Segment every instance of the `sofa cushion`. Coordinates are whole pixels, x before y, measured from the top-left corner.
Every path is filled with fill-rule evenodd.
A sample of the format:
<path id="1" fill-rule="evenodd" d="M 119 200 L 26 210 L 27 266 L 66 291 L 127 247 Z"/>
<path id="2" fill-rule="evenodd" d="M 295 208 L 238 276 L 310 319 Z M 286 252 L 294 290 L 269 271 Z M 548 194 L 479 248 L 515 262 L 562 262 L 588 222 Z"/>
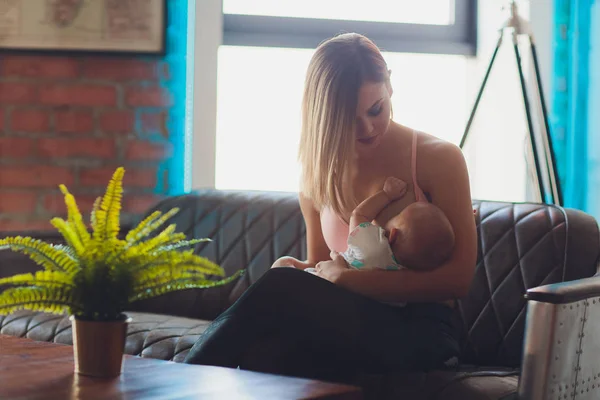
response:
<path id="1" fill-rule="evenodd" d="M 147 313 L 127 312 L 132 319 L 128 329 L 125 351 L 126 354 L 178 362 L 182 362 L 191 347 L 208 325 L 210 321 Z M 20 311 L 7 316 L 0 316 L 0 334 L 29 338 L 33 340 L 59 343 L 72 345 L 71 323 L 68 316 L 26 311 Z"/>

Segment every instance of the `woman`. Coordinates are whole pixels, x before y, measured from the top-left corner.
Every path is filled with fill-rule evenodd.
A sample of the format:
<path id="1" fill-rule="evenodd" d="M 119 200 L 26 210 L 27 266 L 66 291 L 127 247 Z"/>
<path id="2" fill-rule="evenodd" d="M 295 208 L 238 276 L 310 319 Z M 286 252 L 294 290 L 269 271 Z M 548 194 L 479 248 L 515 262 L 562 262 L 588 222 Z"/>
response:
<path id="1" fill-rule="evenodd" d="M 308 260 L 303 265 L 317 268 L 316 276 L 296 268 L 272 268 L 244 293 L 237 302 L 215 320 L 191 350 L 185 362 L 232 367 L 239 366 L 248 350 L 263 338 L 285 339 L 304 351 L 283 356 L 290 364 L 304 365 L 305 370 L 296 368 L 293 374 L 314 377 L 313 371 L 294 357 L 309 354 L 316 356 L 313 366 L 328 364 L 328 368 L 352 373 L 441 368 L 458 355 L 457 339 L 451 323 L 453 301 L 467 293 L 474 271 L 476 259 L 476 233 L 466 164 L 459 148 L 432 136 L 409 129 L 392 121 L 390 72 L 379 50 L 369 39 L 357 34 L 343 34 L 326 41 L 318 47 L 310 63 L 306 77 L 302 114 L 302 130 L 299 156 L 302 166 L 300 205 L 306 223 Z M 455 233 L 455 247 L 452 257 L 442 267 L 430 272 L 363 270 L 349 269 L 337 254 L 345 250 L 350 213 L 358 203 L 381 189 L 388 176 L 399 178 L 409 184 L 408 196 L 414 201 L 431 201 L 445 213 Z M 391 203 L 378 217 L 376 222 L 383 226 L 407 204 L 403 201 Z M 410 303 L 403 308 L 393 304 Z M 333 376 L 317 376 L 327 380 Z"/>

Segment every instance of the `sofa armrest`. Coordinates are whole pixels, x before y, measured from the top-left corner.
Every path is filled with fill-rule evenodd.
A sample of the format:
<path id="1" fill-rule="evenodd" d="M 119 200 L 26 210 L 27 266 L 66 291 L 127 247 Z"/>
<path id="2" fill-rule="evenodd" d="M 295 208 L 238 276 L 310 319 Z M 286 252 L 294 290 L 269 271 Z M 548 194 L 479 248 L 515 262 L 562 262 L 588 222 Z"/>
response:
<path id="1" fill-rule="evenodd" d="M 528 290 L 526 296 L 527 300 L 555 304 L 568 304 L 591 298 L 600 296 L 600 274 L 592 277 L 568 282 L 564 282 L 537 287 Z"/>
<path id="2" fill-rule="evenodd" d="M 600 276 L 533 288 L 528 291 L 526 296 L 528 300 L 521 378 L 519 384 L 519 399 L 533 399 L 558 398 L 574 398 L 575 393 L 582 394 L 584 398 L 600 398 L 600 320 Z"/>

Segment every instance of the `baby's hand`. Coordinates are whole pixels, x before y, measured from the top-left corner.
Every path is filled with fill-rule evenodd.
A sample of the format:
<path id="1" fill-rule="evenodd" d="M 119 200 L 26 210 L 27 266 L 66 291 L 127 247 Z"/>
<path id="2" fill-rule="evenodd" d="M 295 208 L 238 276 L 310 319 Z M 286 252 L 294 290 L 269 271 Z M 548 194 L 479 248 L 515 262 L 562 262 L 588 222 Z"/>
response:
<path id="1" fill-rule="evenodd" d="M 391 200 L 395 200 L 399 199 L 405 195 L 407 190 L 407 184 L 403 181 L 397 178 L 393 177 L 388 177 L 385 182 L 383 189 L 386 194 Z"/>

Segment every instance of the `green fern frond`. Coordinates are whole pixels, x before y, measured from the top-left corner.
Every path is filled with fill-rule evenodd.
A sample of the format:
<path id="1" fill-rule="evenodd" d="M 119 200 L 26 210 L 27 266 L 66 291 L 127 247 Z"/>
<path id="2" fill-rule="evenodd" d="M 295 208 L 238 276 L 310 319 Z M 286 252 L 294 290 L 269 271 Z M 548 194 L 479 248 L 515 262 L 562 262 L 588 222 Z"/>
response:
<path id="1" fill-rule="evenodd" d="M 101 203 L 102 198 L 101 197 L 97 197 L 94 202 L 90 216 L 90 223 L 91 227 L 94 232 L 98 230 L 97 225 L 97 217 L 96 215 L 98 210 Z"/>
<path id="2" fill-rule="evenodd" d="M 194 277 L 198 279 L 208 279 L 209 276 L 224 276 L 223 272 L 220 274 L 208 272 L 203 265 L 193 265 L 189 263 L 180 263 L 173 265 L 161 265 L 142 270 L 134 275 L 136 286 L 145 286 L 152 282 L 161 283 L 165 283 L 172 279 L 177 279 L 183 277 L 190 278 Z"/>
<path id="3" fill-rule="evenodd" d="M 192 246 L 199 243 L 206 242 L 211 242 L 212 240 L 208 238 L 201 238 L 203 239 L 182 240 L 174 244 L 163 245 L 155 249 L 152 254 L 154 255 L 158 255 L 166 252 L 173 251 L 183 248 Z"/>
<path id="4" fill-rule="evenodd" d="M 164 266 L 164 268 L 157 268 L 151 271 L 147 270 L 139 274 L 135 282 L 134 291 L 138 291 L 142 288 L 149 286 L 167 285 L 171 282 L 186 279 L 196 280 L 197 281 L 204 280 L 208 282 L 213 282 L 216 280 L 207 278 L 207 275 L 213 275 L 211 274 L 206 274 L 201 268 L 188 266 L 181 268 L 171 268 L 168 266 Z"/>
<path id="5" fill-rule="evenodd" d="M 98 242 L 117 238 L 119 232 L 120 220 L 119 222 L 123 189 L 122 182 L 125 171 L 123 167 L 119 167 L 114 173 L 108 185 L 104 196 L 102 199 L 99 209 L 96 210 L 96 226 L 97 230 L 94 230 L 94 240 Z"/>
<path id="6" fill-rule="evenodd" d="M 143 275 L 151 279 L 152 274 L 161 274 L 165 271 L 190 270 L 201 274 L 219 276 L 224 276 L 225 273 L 222 267 L 204 257 L 193 254 L 190 250 L 183 252 L 172 252 L 161 254 L 157 256 L 151 256 L 147 263 L 141 264 L 131 269 L 134 278 L 139 282 L 140 276 Z"/>
<path id="7" fill-rule="evenodd" d="M 154 249 L 164 245 L 174 244 L 186 238 L 183 233 L 173 234 L 175 228 L 175 224 L 166 229 L 157 236 L 150 239 L 148 241 L 135 244 L 123 242 L 121 246 L 116 246 L 117 248 L 108 258 L 108 263 L 115 263 L 119 260 L 126 260 L 125 262 L 131 263 L 133 261 L 137 261 L 138 264 L 143 260 L 152 260 L 156 258 L 153 256 L 147 257 L 144 255 L 150 255 Z"/>
<path id="8" fill-rule="evenodd" d="M 79 236 L 74 229 L 68 222 L 61 218 L 56 217 L 51 219 L 51 223 L 61 234 L 69 246 L 71 246 L 77 255 L 79 256 L 84 253 L 85 249 L 83 244 L 80 239 Z"/>
<path id="9" fill-rule="evenodd" d="M 128 242 L 132 242 L 140 233 L 144 228 L 153 222 L 162 215 L 162 212 L 157 210 L 152 213 L 143 220 L 134 228 L 129 231 L 126 236 L 125 240 Z"/>
<path id="10" fill-rule="evenodd" d="M 171 224 L 160 233 L 156 236 L 144 242 L 139 243 L 135 245 L 128 250 L 134 253 L 149 253 L 155 250 L 159 247 L 177 243 L 185 239 L 185 234 L 181 233 L 174 233 L 176 226 L 175 224 Z"/>
<path id="11" fill-rule="evenodd" d="M 86 227 L 79 209 L 75 200 L 74 196 L 70 193 L 65 185 L 61 184 L 59 187 L 65 198 L 65 204 L 67 209 L 68 215 L 68 222 L 78 236 L 84 248 L 86 247 L 90 239 L 90 233 Z"/>
<path id="12" fill-rule="evenodd" d="M 158 285 L 167 284 L 170 282 L 183 279 L 194 279 L 210 281 L 214 281 L 207 278 L 206 273 L 192 269 L 191 270 L 175 269 L 166 266 L 163 268 L 158 268 L 152 271 L 145 271 L 137 276 L 136 285 L 133 290 L 136 291 L 143 287 L 150 285 Z"/>
<path id="13" fill-rule="evenodd" d="M 18 286 L 22 286 L 26 285 L 31 286 L 44 287 L 48 288 L 53 287 L 62 287 L 66 289 L 73 289 L 73 278 L 63 272 L 53 271 L 37 271 L 35 275 L 30 273 L 20 274 L 0 279 L 0 286 L 9 285 Z"/>
<path id="14" fill-rule="evenodd" d="M 151 264 L 161 264 L 168 263 L 170 259 L 167 258 L 168 254 L 162 254 L 159 256 L 149 253 L 134 253 L 130 251 L 125 251 L 124 249 L 120 249 L 112 255 L 108 257 L 107 263 L 110 265 L 117 266 L 120 268 L 126 268 L 131 273 L 147 268 Z"/>
<path id="15" fill-rule="evenodd" d="M 52 288 L 30 287 L 18 287 L 5 290 L 0 295 L 0 315 L 4 315 L 12 313 L 16 311 L 25 309 L 33 311 L 40 311 L 57 314 L 68 313 L 73 314 L 78 308 L 71 295 L 68 291 Z"/>
<path id="16" fill-rule="evenodd" d="M 213 281 L 200 278 L 184 278 L 171 280 L 165 283 L 151 284 L 145 286 L 141 286 L 135 289 L 128 301 L 132 302 L 154 297 L 175 291 L 187 289 L 202 289 L 224 285 L 231 282 L 236 279 L 245 272 L 242 270 L 229 277 L 217 281 Z"/>
<path id="17" fill-rule="evenodd" d="M 78 263 L 68 254 L 63 250 L 40 240 L 27 237 L 18 237 L 8 237 L 0 240 L 0 249 L 6 248 L 26 255 L 39 265 L 43 267 L 48 271 L 58 271 L 70 275 L 76 272 L 79 268 Z"/>
<path id="18" fill-rule="evenodd" d="M 171 225 L 157 236 L 145 242 L 141 241 L 156 229 L 165 223 L 170 218 L 178 212 L 179 208 L 174 208 L 163 215 L 160 211 L 156 211 L 144 220 L 135 228 L 128 233 L 125 238 L 126 244 L 117 251 L 115 251 L 109 259 L 109 263 L 124 257 L 131 261 L 135 259 L 140 260 L 144 258 L 143 254 L 147 253 L 152 249 L 165 245 L 173 244 L 186 238 L 183 232 L 168 236 L 175 230 L 175 224 Z"/>
<path id="19" fill-rule="evenodd" d="M 179 212 L 179 208 L 175 207 L 167 212 L 163 216 L 160 211 L 156 211 L 149 216 L 141 222 L 138 226 L 128 233 L 125 240 L 129 243 L 134 244 L 145 238 L 161 226 L 172 217 Z"/>
<path id="20" fill-rule="evenodd" d="M 52 245 L 55 250 L 61 251 L 64 255 L 69 257 L 75 262 L 77 262 L 77 256 L 74 251 L 72 247 L 60 244 L 56 244 L 58 245 Z"/>
<path id="21" fill-rule="evenodd" d="M 104 195 L 96 199 L 90 218 L 92 234 L 87 228 L 74 197 L 63 184 L 59 186 L 64 196 L 67 209 L 67 219 L 53 218 L 51 222 L 63 236 L 66 244 L 54 245 L 29 237 L 10 237 L 0 240 L 0 250 L 8 249 L 25 254 L 44 269 L 35 273 L 20 274 L 0 279 L 0 287 L 5 288 L 0 294 L 0 315 L 23 309 L 56 313 L 66 313 L 95 320 L 113 320 L 120 317 L 130 302 L 178 290 L 193 288 L 207 288 L 226 284 L 238 278 L 243 271 L 226 278 L 223 268 L 209 260 L 195 254 L 191 247 L 198 243 L 210 241 L 210 239 L 198 239 L 186 240 L 186 234 L 176 232 L 175 223 L 162 228 L 180 209 L 174 208 L 165 213 L 157 211 L 148 216 L 126 235 L 125 240 L 119 238 L 119 220 L 123 190 L 124 168 L 118 168 L 113 175 Z"/>

